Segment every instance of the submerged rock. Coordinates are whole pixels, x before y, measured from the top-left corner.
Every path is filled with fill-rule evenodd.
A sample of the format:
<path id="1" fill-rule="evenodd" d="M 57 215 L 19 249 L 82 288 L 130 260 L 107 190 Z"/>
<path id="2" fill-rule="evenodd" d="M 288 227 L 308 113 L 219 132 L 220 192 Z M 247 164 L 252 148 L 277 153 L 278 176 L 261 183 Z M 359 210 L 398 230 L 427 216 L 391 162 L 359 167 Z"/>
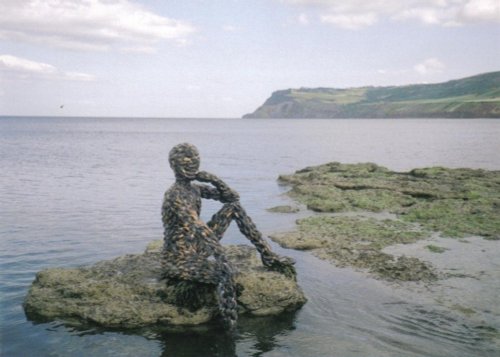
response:
<path id="1" fill-rule="evenodd" d="M 282 206 L 278 206 L 272 207 L 267 209 L 268 212 L 277 213 L 296 213 L 300 211 L 300 209 L 296 206 L 284 205 L 280 205 Z"/>
<path id="2" fill-rule="evenodd" d="M 108 327 L 131 328 L 156 324 L 195 325 L 207 322 L 219 315 L 215 297 L 215 287 L 204 284 L 195 285 L 163 280 L 161 276 L 160 258 L 161 240 L 150 243 L 144 254 L 122 256 L 112 260 L 99 262 L 95 265 L 76 268 L 56 268 L 44 270 L 38 273 L 24 302 L 24 308 L 28 317 L 34 320 L 60 320 L 81 323 L 93 323 Z M 284 311 L 293 310 L 304 304 L 306 299 L 302 291 L 295 281 L 275 272 L 267 271 L 257 258 L 255 249 L 244 245 L 226 247 L 226 254 L 238 272 L 235 279 L 238 287 L 238 309 L 240 314 L 246 313 L 259 316 L 278 314 Z M 192 296 L 196 301 L 182 301 L 182 297 Z"/>

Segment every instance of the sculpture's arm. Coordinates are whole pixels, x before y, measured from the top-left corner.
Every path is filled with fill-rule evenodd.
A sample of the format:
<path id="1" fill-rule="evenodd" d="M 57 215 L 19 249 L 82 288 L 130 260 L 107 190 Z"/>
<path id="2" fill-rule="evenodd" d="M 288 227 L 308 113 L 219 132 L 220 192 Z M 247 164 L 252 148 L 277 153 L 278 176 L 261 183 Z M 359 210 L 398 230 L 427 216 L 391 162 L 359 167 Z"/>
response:
<path id="1" fill-rule="evenodd" d="M 215 188 L 205 185 L 200 185 L 200 192 L 203 198 L 215 199 L 224 203 L 230 202 L 234 202 L 239 200 L 239 194 L 235 191 L 230 188 L 226 183 L 216 176 L 205 171 L 201 171 L 197 173 L 196 178 L 197 181 L 204 182 L 212 184 Z"/>
<path id="2" fill-rule="evenodd" d="M 197 184 L 193 186 L 196 186 L 199 190 L 202 198 L 206 199 L 210 199 L 220 201 L 223 199 L 220 192 L 217 188 L 207 185 L 197 185 Z"/>

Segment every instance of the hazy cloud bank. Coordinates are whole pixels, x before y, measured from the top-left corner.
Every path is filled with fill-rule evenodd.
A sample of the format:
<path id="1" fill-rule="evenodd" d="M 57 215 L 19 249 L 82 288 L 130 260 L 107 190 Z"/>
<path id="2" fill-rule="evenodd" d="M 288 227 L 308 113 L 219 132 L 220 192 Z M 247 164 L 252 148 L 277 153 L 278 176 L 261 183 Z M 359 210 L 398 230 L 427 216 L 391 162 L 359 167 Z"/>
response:
<path id="1" fill-rule="evenodd" d="M 117 49 L 123 51 L 154 52 L 155 46 L 159 41 L 168 40 L 181 44 L 185 43 L 187 39 L 195 30 L 193 26 L 186 22 L 157 15 L 138 4 L 123 0 L 54 0 L 48 1 L 26 0 L 2 0 L 0 4 L 0 38 L 78 50 L 104 50 Z"/>
<path id="2" fill-rule="evenodd" d="M 38 79 L 61 80 L 84 81 L 91 81 L 96 80 L 94 76 L 89 74 L 78 72 L 70 72 L 59 70 L 53 65 L 41 62 L 32 61 L 27 59 L 9 55 L 0 55 L 0 72 L 18 79 Z"/>
<path id="3" fill-rule="evenodd" d="M 429 25 L 452 26 L 460 26 L 475 23 L 495 22 L 500 23 L 500 2 L 496 0 L 409 0 L 405 1 L 397 0 L 352 0 L 348 1 L 342 0 L 281 0 L 282 2 L 307 7 L 318 12 L 317 16 L 320 22 L 331 24 L 341 28 L 353 30 L 371 26 L 382 20 L 399 21 L 413 20 Z"/>

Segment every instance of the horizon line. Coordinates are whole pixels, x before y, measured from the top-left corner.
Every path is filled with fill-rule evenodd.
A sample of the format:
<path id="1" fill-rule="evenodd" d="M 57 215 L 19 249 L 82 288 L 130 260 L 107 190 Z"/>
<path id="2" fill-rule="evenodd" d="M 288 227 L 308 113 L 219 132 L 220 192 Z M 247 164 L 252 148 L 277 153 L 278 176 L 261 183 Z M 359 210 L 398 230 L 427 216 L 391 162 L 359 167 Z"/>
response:
<path id="1" fill-rule="evenodd" d="M 235 119 L 244 119 L 241 117 L 221 117 L 215 116 L 194 117 L 185 116 L 187 117 L 177 116 L 167 116 L 163 117 L 157 116 L 90 116 L 68 115 L 8 115 L 0 114 L 0 118 L 5 118 L 9 117 L 16 118 L 76 118 L 113 119 L 228 119 L 226 120 Z"/>

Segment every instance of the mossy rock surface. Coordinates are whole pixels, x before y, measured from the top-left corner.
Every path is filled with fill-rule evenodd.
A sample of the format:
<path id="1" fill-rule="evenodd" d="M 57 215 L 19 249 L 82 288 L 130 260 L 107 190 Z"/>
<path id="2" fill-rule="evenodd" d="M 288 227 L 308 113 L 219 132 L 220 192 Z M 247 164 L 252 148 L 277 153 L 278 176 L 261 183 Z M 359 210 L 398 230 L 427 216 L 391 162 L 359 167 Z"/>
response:
<path id="1" fill-rule="evenodd" d="M 412 243 L 427 236 L 427 232 L 419 230 L 412 225 L 401 221 L 387 219 L 381 220 L 363 217 L 347 217 L 313 216 L 297 221 L 297 230 L 291 233 L 275 234 L 270 237 L 284 247 L 302 250 L 310 250 L 320 258 L 334 262 L 338 267 L 351 266 L 368 270 L 377 276 L 387 280 L 420 281 L 430 281 L 435 280 L 437 276 L 432 267 L 428 264 L 415 258 L 402 257 L 396 258 L 383 252 L 382 249 L 390 245 Z"/>
<path id="2" fill-rule="evenodd" d="M 347 164 L 334 162 L 302 169 L 291 175 L 279 176 L 280 183 L 291 185 L 290 196 L 304 204 L 312 211 L 323 213 L 332 213 L 336 216 L 315 216 L 299 220 L 295 232 L 275 235 L 271 237 L 284 247 L 313 251 L 318 257 L 331 261 L 340 266 L 351 266 L 368 270 L 382 278 L 392 280 L 434 280 L 438 276 L 430 265 L 415 258 L 400 257 L 396 258 L 383 252 L 383 248 L 394 244 L 409 243 L 432 236 L 434 231 L 446 237 L 482 236 L 486 239 L 500 240 L 500 171 L 490 171 L 475 169 L 453 169 L 438 167 L 415 169 L 408 172 L 395 172 L 373 163 Z M 345 213 L 361 214 L 387 212 L 392 214 L 393 219 L 378 219 L 337 215 Z"/>
<path id="3" fill-rule="evenodd" d="M 444 236 L 459 237 L 470 235 L 479 235 L 489 239 L 500 239 L 500 171 L 490 171 L 478 169 L 453 169 L 438 167 L 415 169 L 408 172 L 395 172 L 372 163 L 352 164 L 332 163 L 302 169 L 291 175 L 281 175 L 278 180 L 291 186 L 290 196 L 307 205 L 309 209 L 319 212 L 337 212 L 366 211 L 377 212 L 386 211 L 398 214 L 401 219 L 410 222 L 416 222 L 430 229 L 441 232 Z"/>
<path id="4" fill-rule="evenodd" d="M 99 262 L 95 265 L 76 268 L 54 268 L 41 271 L 37 274 L 24 303 L 25 312 L 30 319 L 47 321 L 56 320 L 96 324 L 107 327 L 120 328 L 133 328 L 157 324 L 180 325 L 196 325 L 210 321 L 218 316 L 214 286 L 204 285 L 195 290 L 198 301 L 194 304 L 187 303 L 179 305 L 179 285 L 161 278 L 160 255 L 161 241 L 156 241 L 149 245 L 144 254 L 122 256 L 112 260 Z M 239 272 L 235 279 L 238 286 L 238 309 L 240 314 L 250 314 L 260 316 L 277 314 L 289 310 L 293 310 L 304 304 L 306 299 L 302 291 L 295 281 L 275 272 L 267 271 L 257 258 L 255 249 L 248 246 L 229 246 L 225 248 L 229 259 Z"/>
<path id="5" fill-rule="evenodd" d="M 278 206 L 272 207 L 267 209 L 268 212 L 277 213 L 296 213 L 300 211 L 300 209 L 299 208 L 295 206 L 285 205 L 280 205 L 282 206 Z"/>

